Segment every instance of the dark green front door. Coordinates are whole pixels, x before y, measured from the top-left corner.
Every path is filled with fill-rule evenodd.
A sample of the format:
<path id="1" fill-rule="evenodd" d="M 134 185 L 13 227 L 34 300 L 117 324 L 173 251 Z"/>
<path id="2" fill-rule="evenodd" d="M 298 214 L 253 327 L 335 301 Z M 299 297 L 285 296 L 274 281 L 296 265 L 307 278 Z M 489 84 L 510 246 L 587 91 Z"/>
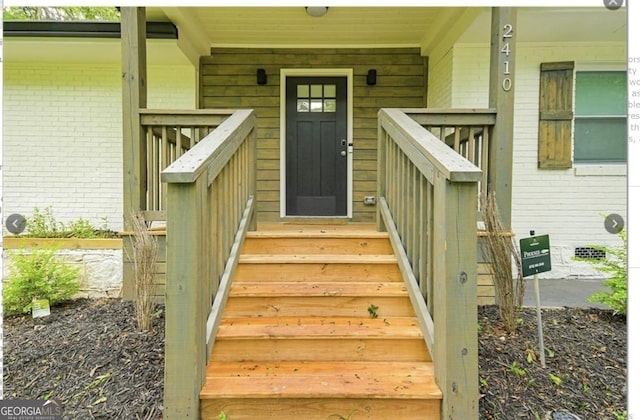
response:
<path id="1" fill-rule="evenodd" d="M 347 77 L 287 77 L 286 83 L 286 216 L 347 216 Z"/>

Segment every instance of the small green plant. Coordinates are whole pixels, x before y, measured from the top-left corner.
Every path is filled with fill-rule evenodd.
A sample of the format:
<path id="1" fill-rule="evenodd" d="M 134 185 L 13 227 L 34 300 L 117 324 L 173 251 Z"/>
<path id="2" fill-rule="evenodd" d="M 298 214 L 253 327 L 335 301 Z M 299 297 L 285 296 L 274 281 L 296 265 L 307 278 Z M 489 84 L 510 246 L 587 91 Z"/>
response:
<path id="1" fill-rule="evenodd" d="M 625 410 L 620 413 L 616 411 L 612 411 L 612 415 L 615 419 L 616 420 L 626 420 L 628 417 L 627 411 Z"/>
<path id="2" fill-rule="evenodd" d="M 27 237 L 50 238 L 66 238 L 71 237 L 85 239 L 111 237 L 115 233 L 108 229 L 108 222 L 106 217 L 102 219 L 103 222 L 100 228 L 95 228 L 88 219 L 79 218 L 66 224 L 55 219 L 51 206 L 47 206 L 44 210 L 40 210 L 38 207 L 34 208 L 31 216 L 27 218 L 27 234 L 23 235 Z"/>
<path id="3" fill-rule="evenodd" d="M 27 227 L 30 236 L 46 238 L 51 237 L 59 237 L 60 232 L 64 230 L 64 226 L 55 220 L 51 207 L 47 206 L 42 212 L 38 207 L 34 208 L 31 217 L 27 218 Z"/>
<path id="4" fill-rule="evenodd" d="M 96 237 L 96 229 L 92 226 L 91 222 L 82 218 L 73 221 L 68 224 L 67 228 L 71 233 L 71 237 L 84 238 L 91 238 Z"/>
<path id="5" fill-rule="evenodd" d="M 535 351 L 529 348 L 528 347 L 525 351 L 526 355 L 526 359 L 529 364 L 533 363 L 536 359 L 536 355 Z"/>
<path id="6" fill-rule="evenodd" d="M 484 388 L 488 388 L 488 381 L 486 379 L 482 378 L 481 377 L 479 381 L 480 383 L 480 387 Z"/>
<path id="7" fill-rule="evenodd" d="M 9 313 L 28 313 L 32 308 L 32 299 L 48 299 L 51 306 L 69 299 L 79 291 L 79 269 L 66 264 L 57 257 L 54 249 L 36 249 L 29 253 L 23 251 L 12 256 L 13 264 L 3 290 L 3 300 L 5 311 Z"/>
<path id="8" fill-rule="evenodd" d="M 368 312 L 370 317 L 373 318 L 378 318 L 378 311 L 379 307 L 373 304 L 371 304 L 368 308 Z"/>
<path id="9" fill-rule="evenodd" d="M 525 376 L 527 372 L 526 369 L 525 369 L 518 367 L 518 366 L 517 362 L 514 361 L 509 368 L 509 371 L 517 375 L 517 376 L 521 377 Z"/>
<path id="10" fill-rule="evenodd" d="M 549 375 L 550 380 L 555 384 L 553 385 L 559 386 L 561 385 L 563 381 L 562 378 L 551 373 Z"/>
<path id="11" fill-rule="evenodd" d="M 220 412 L 218 416 L 218 420 L 227 420 L 227 416 L 225 412 L 221 411 L 223 412 Z"/>
<path id="12" fill-rule="evenodd" d="M 594 266 L 599 271 L 610 276 L 604 283 L 610 290 L 610 292 L 597 292 L 587 299 L 592 303 L 600 303 L 612 309 L 615 314 L 619 314 L 626 315 L 628 294 L 627 289 L 627 232 L 623 229 L 618 233 L 618 237 L 622 240 L 622 245 L 613 247 L 606 246 L 592 245 L 591 247 L 597 250 L 605 252 L 606 257 L 603 259 L 594 259 L 576 258 L 576 260 L 586 262 Z"/>

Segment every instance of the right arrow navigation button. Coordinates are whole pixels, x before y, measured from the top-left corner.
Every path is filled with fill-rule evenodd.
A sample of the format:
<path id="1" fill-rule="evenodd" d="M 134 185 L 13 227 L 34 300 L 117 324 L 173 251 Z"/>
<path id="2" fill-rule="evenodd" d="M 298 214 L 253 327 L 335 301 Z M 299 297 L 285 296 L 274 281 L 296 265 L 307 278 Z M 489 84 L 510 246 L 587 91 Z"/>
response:
<path id="1" fill-rule="evenodd" d="M 613 213 L 608 215 L 605 219 L 604 224 L 606 230 L 610 233 L 614 234 L 618 234 L 624 227 L 624 221 L 622 217 L 617 214 Z"/>

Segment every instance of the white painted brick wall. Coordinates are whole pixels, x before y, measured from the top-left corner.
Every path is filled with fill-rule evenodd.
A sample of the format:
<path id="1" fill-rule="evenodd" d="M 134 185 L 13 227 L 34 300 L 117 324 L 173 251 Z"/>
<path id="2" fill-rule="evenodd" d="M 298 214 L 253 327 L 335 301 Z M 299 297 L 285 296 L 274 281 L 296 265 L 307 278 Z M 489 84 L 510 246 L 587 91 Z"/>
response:
<path id="1" fill-rule="evenodd" d="M 512 227 L 518 239 L 529 235 L 529 230 L 535 230 L 537 234 L 549 234 L 552 247 L 552 271 L 540 277 L 602 277 L 586 264 L 573 262 L 574 248 L 595 244 L 616 245 L 620 243 L 617 237 L 604 230 L 602 214 L 617 213 L 626 218 L 626 176 L 576 176 L 575 170 L 538 170 L 537 165 L 539 66 L 541 62 L 566 61 L 575 61 L 577 66 L 593 63 L 626 63 L 626 50 L 624 44 L 600 43 L 534 43 L 518 45 L 516 55 L 514 141 Z M 454 80 L 452 102 L 452 107 L 486 107 L 488 103 L 489 45 L 456 45 L 454 51 L 453 70 Z"/>
<path id="2" fill-rule="evenodd" d="M 118 230 L 122 228 L 122 140 L 121 72 L 119 64 L 97 65 L 93 64 L 20 63 L 4 62 L 4 214 L 21 213 L 29 216 L 35 207 L 44 208 L 50 205 L 57 220 L 65 222 L 82 217 L 100 226 L 105 216 L 111 229 Z M 195 71 L 189 66 L 150 66 L 148 70 L 148 108 L 195 108 Z"/>

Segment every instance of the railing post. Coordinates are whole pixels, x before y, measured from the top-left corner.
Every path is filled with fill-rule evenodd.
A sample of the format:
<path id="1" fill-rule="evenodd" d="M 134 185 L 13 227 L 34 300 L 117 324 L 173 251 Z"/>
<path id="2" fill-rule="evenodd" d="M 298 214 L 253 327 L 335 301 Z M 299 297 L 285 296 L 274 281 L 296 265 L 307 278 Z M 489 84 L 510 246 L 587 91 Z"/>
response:
<path id="1" fill-rule="evenodd" d="M 207 255 L 204 249 L 205 240 L 202 228 L 207 207 L 203 201 L 206 196 L 206 177 L 201 177 L 191 183 L 168 183 L 167 217 L 167 273 L 165 331 L 164 419 L 199 419 L 199 394 L 205 380 L 206 358 L 206 317 L 209 311 L 210 297 L 202 291 L 206 273 L 206 262 L 203 257 Z"/>
<path id="2" fill-rule="evenodd" d="M 378 178 L 377 183 L 377 195 L 378 207 L 380 204 L 380 199 L 386 196 L 386 162 L 387 158 L 386 151 L 386 131 L 381 127 L 380 117 L 378 117 L 378 126 L 377 131 L 378 135 L 377 150 L 377 174 Z M 379 207 L 376 213 L 377 230 L 381 232 L 386 231 Z"/>
<path id="3" fill-rule="evenodd" d="M 443 392 L 442 411 L 442 419 L 478 419 L 478 366 L 477 333 L 477 287 L 476 206 L 468 205 L 477 201 L 477 184 L 472 182 L 453 183 L 438 174 L 434 183 L 434 277 L 439 280 L 434 282 L 434 312 L 433 316 L 435 329 L 434 360 L 436 381 Z"/>

